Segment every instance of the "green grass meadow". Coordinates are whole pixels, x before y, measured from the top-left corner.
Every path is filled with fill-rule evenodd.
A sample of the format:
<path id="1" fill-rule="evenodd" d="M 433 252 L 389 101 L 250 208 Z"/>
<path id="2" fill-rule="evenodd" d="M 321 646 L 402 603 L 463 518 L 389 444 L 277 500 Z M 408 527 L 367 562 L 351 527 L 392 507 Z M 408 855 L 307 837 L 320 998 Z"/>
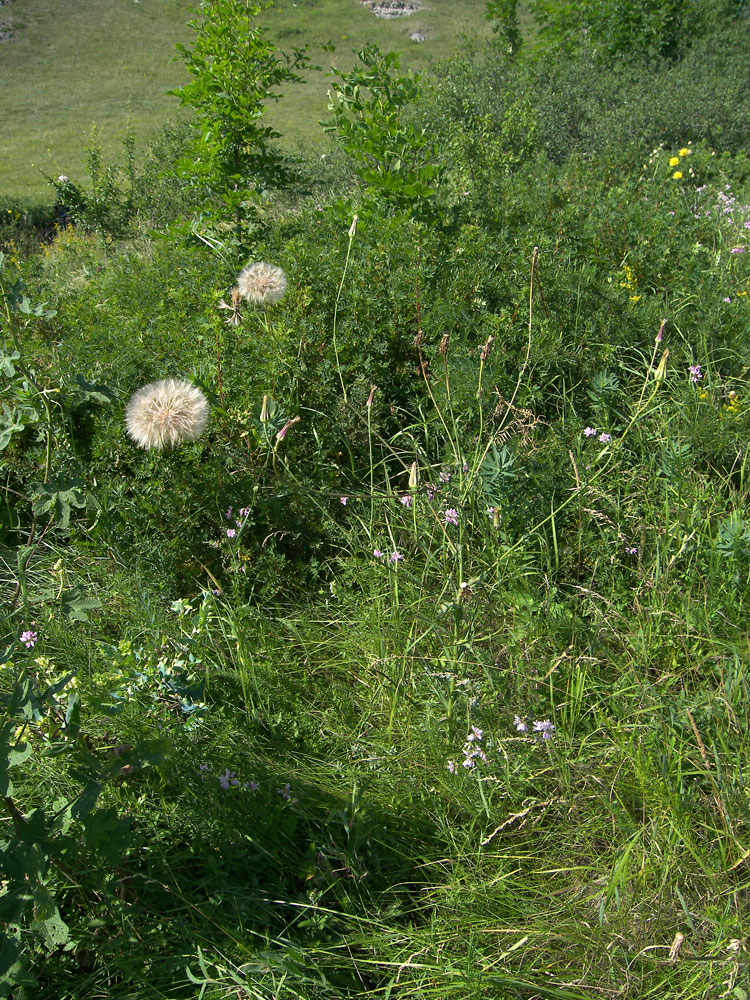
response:
<path id="1" fill-rule="evenodd" d="M 261 15 L 276 46 L 314 45 L 312 60 L 345 69 L 333 136 L 320 129 L 333 79 L 317 68 L 267 110 L 287 158 L 268 147 L 246 96 L 270 65 L 226 30 L 246 9 L 232 0 L 214 0 L 223 20 L 192 120 L 165 92 L 187 78 L 173 46 L 194 43 L 183 1 L 15 0 L 0 10 L 20 26 L 0 48 L 4 133 L 0 193 L 0 1000 L 747 1000 L 750 996 L 750 277 L 750 24 L 745 3 L 634 3 L 556 4 L 490 4 L 495 32 L 481 3 L 431 3 L 407 20 L 379 21 L 355 0 L 286 0 Z M 373 40 L 382 47 L 355 64 L 351 51 Z M 400 48 L 400 67 L 382 53 Z"/>
<path id="2" fill-rule="evenodd" d="M 193 4 L 185 0 L 89 0 L 61 3 L 56 0 L 14 0 L 2 13 L 14 26 L 14 36 L 0 44 L 3 136 L 0 158 L 1 195 L 6 199 L 42 198 L 51 191 L 47 178 L 60 175 L 86 176 L 86 147 L 93 139 L 108 161 L 118 156 L 128 131 L 142 142 L 158 133 L 164 122 L 183 116 L 178 100 L 166 92 L 184 83 L 188 77 L 174 50 L 177 42 L 189 42 Z M 350 68 L 353 52 L 369 42 L 401 51 L 403 66 L 419 72 L 432 61 L 449 58 L 464 33 L 475 39 L 491 34 L 481 4 L 467 0 L 437 0 L 409 17 L 388 20 L 377 18 L 357 0 L 283 0 L 263 16 L 269 35 L 282 48 L 310 46 L 311 61 L 319 68 L 305 73 L 307 83 L 289 87 L 280 102 L 269 104 L 268 121 L 283 135 L 283 145 L 290 150 L 326 151 L 330 144 L 318 123 L 328 115 L 329 67 Z M 419 28 L 428 38 L 424 43 L 412 42 L 408 35 Z M 331 43 L 335 52 L 321 49 Z"/>

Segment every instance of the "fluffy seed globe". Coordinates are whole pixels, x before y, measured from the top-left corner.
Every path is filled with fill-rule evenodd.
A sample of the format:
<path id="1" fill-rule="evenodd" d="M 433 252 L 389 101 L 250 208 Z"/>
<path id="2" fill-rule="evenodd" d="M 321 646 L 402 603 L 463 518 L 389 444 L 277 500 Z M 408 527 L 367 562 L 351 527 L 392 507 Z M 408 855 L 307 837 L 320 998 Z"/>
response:
<path id="1" fill-rule="evenodd" d="M 287 288 L 287 280 L 282 268 L 263 262 L 257 262 L 248 265 L 240 273 L 237 280 L 237 289 L 244 300 L 256 305 L 268 305 L 278 303 L 283 297 Z"/>
<path id="2" fill-rule="evenodd" d="M 167 379 L 150 383 L 135 392 L 128 403 L 125 413 L 125 423 L 128 436 L 141 448 L 161 450 L 176 447 L 180 444 L 198 439 L 206 428 L 209 416 L 209 404 L 202 391 L 190 383 L 182 380 Z"/>

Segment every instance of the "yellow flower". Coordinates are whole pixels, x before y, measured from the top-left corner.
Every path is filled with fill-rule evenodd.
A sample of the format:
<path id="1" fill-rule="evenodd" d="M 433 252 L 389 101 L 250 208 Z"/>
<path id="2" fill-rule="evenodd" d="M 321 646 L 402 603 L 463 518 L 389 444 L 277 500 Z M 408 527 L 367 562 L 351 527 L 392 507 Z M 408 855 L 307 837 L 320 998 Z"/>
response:
<path id="1" fill-rule="evenodd" d="M 635 303 L 636 302 L 640 301 L 642 297 L 642 295 L 631 295 L 630 297 L 630 301 Z"/>
<path id="2" fill-rule="evenodd" d="M 669 162 L 669 166 L 672 167 L 677 166 L 679 162 L 679 158 L 678 156 L 674 156 L 670 158 Z"/>
<path id="3" fill-rule="evenodd" d="M 691 150 L 685 147 L 684 147 L 679 150 L 679 156 L 682 157 L 686 156 L 691 154 Z"/>
<path id="4" fill-rule="evenodd" d="M 675 171 L 672 176 L 674 180 L 675 179 L 678 180 L 682 178 L 683 176 L 682 172 L 680 171 Z"/>

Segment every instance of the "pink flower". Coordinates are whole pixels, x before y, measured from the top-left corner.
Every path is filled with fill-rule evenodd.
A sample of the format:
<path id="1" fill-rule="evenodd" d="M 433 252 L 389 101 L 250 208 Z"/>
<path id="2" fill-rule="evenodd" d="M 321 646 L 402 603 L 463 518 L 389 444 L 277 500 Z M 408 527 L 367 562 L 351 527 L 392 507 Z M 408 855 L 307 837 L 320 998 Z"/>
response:
<path id="1" fill-rule="evenodd" d="M 445 511 L 444 516 L 444 524 L 449 525 L 458 526 L 458 513 L 456 509 L 450 508 Z"/>
<path id="2" fill-rule="evenodd" d="M 397 563 L 403 560 L 404 556 L 397 550 L 394 550 L 390 558 L 390 562 Z"/>
<path id="3" fill-rule="evenodd" d="M 232 528 L 226 530 L 226 536 L 230 539 L 231 539 L 235 538 L 236 534 L 236 530 Z"/>
<path id="4" fill-rule="evenodd" d="M 340 503 L 345 506 L 347 505 L 349 497 L 345 496 L 341 496 L 340 499 Z"/>
<path id="5" fill-rule="evenodd" d="M 409 495 L 404 495 L 399 498 L 401 504 L 408 508 L 412 506 L 412 497 Z"/>
<path id="6" fill-rule="evenodd" d="M 583 433 L 586 438 L 593 436 L 597 433 L 595 428 L 589 426 L 584 429 Z"/>
<path id="7" fill-rule="evenodd" d="M 599 435 L 598 440 L 603 443 L 607 443 L 611 441 L 611 436 L 607 433 L 603 433 Z"/>
<path id="8" fill-rule="evenodd" d="M 37 632 L 28 630 L 21 633 L 20 640 L 28 649 L 33 648 L 37 641 L 38 637 Z"/>
<path id="9" fill-rule="evenodd" d="M 373 556 L 376 558 L 383 558 L 384 554 L 385 553 L 377 548 L 376 547 L 373 551 Z"/>

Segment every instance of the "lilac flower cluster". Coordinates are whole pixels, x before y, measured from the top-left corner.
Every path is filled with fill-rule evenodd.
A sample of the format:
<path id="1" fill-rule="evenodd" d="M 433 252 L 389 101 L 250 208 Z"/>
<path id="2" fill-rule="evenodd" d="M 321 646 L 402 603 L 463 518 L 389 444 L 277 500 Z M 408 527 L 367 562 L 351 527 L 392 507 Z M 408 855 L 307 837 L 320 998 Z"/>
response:
<path id="1" fill-rule="evenodd" d="M 555 727 L 548 718 L 544 720 L 534 720 L 531 725 L 534 733 L 541 734 L 542 739 L 547 740 L 553 739 Z M 529 724 L 525 719 L 516 715 L 514 718 L 514 726 L 519 733 L 525 733 L 529 732 Z"/>
<path id="2" fill-rule="evenodd" d="M 611 441 L 611 435 L 605 432 L 599 433 L 597 431 L 594 427 L 589 426 L 584 429 L 583 434 L 586 438 L 589 438 L 598 435 L 598 440 L 602 443 L 607 443 Z"/>
<path id="3" fill-rule="evenodd" d="M 232 787 L 241 787 L 255 793 L 259 787 L 258 783 L 254 781 L 246 782 L 240 782 L 236 772 L 226 768 L 223 774 L 219 775 L 214 775 L 210 764 L 201 762 L 198 773 L 204 782 L 210 777 L 216 777 L 221 787 L 226 790 Z"/>
<path id="4" fill-rule="evenodd" d="M 462 751 L 464 756 L 461 766 L 470 771 L 475 769 L 477 760 L 487 763 L 487 756 L 481 744 L 484 734 L 483 730 L 479 729 L 473 725 L 467 737 Z M 457 769 L 457 763 L 453 760 L 447 760 L 447 766 L 449 773 L 455 773 Z"/>
<path id="5" fill-rule="evenodd" d="M 250 513 L 250 507 L 240 507 L 238 513 L 238 517 L 234 519 L 236 527 L 231 527 L 226 529 L 226 537 L 233 540 L 237 535 L 237 531 L 241 529 L 246 519 Z M 226 512 L 225 516 L 227 520 L 232 520 L 233 516 L 233 508 L 231 505 Z"/>
<path id="6" fill-rule="evenodd" d="M 388 560 L 392 563 L 397 563 L 403 560 L 405 558 L 400 551 L 396 549 L 392 553 Z M 374 548 L 372 553 L 374 558 L 379 559 L 385 558 L 385 552 L 384 552 L 378 548 Z"/>
<path id="7" fill-rule="evenodd" d="M 24 644 L 29 649 L 34 647 L 38 639 L 38 632 L 27 630 L 20 635 L 20 642 Z"/>
<path id="8" fill-rule="evenodd" d="M 704 375 L 702 371 L 702 366 L 699 364 L 688 366 L 688 370 L 690 374 L 690 380 L 692 383 L 696 383 L 702 379 L 703 379 Z"/>

